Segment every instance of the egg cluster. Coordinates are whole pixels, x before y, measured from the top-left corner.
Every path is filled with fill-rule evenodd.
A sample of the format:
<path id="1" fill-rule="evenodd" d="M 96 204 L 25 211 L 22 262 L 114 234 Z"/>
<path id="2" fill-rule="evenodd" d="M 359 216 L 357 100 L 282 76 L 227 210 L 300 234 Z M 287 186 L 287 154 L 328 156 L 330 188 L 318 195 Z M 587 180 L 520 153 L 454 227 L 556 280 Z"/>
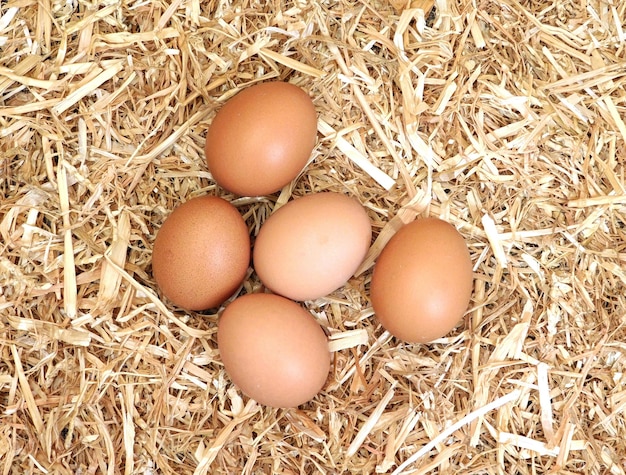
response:
<path id="1" fill-rule="evenodd" d="M 236 292 L 246 277 L 251 257 L 254 271 L 270 293 L 255 293 L 237 297 L 227 305 L 218 320 L 217 343 L 226 372 L 242 391 L 262 404 L 277 407 L 294 407 L 309 401 L 325 384 L 330 368 L 330 354 L 325 333 L 311 314 L 296 302 L 321 298 L 342 287 L 360 266 L 371 244 L 372 228 L 367 212 L 357 200 L 341 193 L 319 192 L 295 199 L 276 210 L 261 226 L 251 251 L 251 237 L 242 215 L 231 203 L 217 196 L 198 196 L 177 207 L 164 222 L 155 239 L 152 260 L 153 276 L 163 295 L 176 305 L 193 311 L 217 308 Z M 274 193 L 292 181 L 306 167 L 317 138 L 317 116 L 311 99 L 302 89 L 289 83 L 276 81 L 251 86 L 229 99 L 215 116 L 207 132 L 205 151 L 208 167 L 217 184 L 240 196 L 261 196 Z M 450 223 L 434 218 L 424 218 L 402 227 L 384 248 L 375 265 L 370 288 L 371 302 L 379 322 L 393 335 L 410 342 L 427 342 L 447 334 L 458 322 L 469 304 L 472 286 L 472 266 L 465 240 Z"/>

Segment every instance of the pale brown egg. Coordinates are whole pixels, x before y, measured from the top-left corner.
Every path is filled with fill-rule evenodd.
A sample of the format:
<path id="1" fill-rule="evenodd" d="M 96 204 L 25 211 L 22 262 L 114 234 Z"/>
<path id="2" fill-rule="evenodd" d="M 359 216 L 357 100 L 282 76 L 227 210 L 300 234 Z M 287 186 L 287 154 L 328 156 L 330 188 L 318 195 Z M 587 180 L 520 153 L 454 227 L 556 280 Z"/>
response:
<path id="1" fill-rule="evenodd" d="M 376 317 L 385 329 L 395 336 L 407 342 L 426 343 L 446 335 L 457 325 L 468 307 L 472 291 L 473 275 L 471 259 L 465 240 L 451 224 L 438 218 L 422 218 L 403 226 L 389 241 L 376 261 L 370 287 L 370 298 Z"/>
<path id="2" fill-rule="evenodd" d="M 177 207 L 166 219 L 157 234 L 152 254 L 152 273 L 163 294 L 174 304 L 189 310 L 204 310 L 217 307 L 230 297 L 244 279 L 250 263 L 250 238 L 248 228 L 238 210 L 231 204 L 222 198 L 214 196 L 200 196 L 192 199 Z"/>
<path id="3" fill-rule="evenodd" d="M 280 81 L 271 81 L 248 87 L 229 99 L 216 114 L 207 132 L 205 150 L 208 168 L 216 182 L 224 188 L 236 194 L 246 196 L 259 196 L 274 193 L 293 180 L 305 166 L 309 159 L 317 138 L 317 116 L 312 100 L 304 90 L 295 85 Z"/>
<path id="4" fill-rule="evenodd" d="M 370 246 L 372 233 L 370 220 L 362 205 L 355 199 L 339 193 L 324 192 L 311 194 L 293 200 L 281 207 L 263 223 L 254 244 L 253 257 L 254 268 L 261 281 L 274 292 L 295 300 L 309 300 L 326 296 L 346 283 L 362 262 Z"/>
<path id="5" fill-rule="evenodd" d="M 218 320 L 217 341 L 221 359 L 230 378 L 245 394 L 263 405 L 275 407 L 296 407 L 312 399 L 323 387 L 327 379 L 330 367 L 330 354 L 327 337 L 320 326 L 309 312 L 293 301 L 274 294 L 246 294 L 236 299 L 228 305 Z"/>

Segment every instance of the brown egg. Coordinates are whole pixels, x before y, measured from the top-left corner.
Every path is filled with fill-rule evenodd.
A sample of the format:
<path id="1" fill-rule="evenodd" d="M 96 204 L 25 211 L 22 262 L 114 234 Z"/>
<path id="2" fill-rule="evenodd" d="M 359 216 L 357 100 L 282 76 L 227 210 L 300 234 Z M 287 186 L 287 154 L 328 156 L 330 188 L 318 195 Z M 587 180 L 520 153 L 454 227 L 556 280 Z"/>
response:
<path id="1" fill-rule="evenodd" d="M 407 342 L 426 343 L 446 335 L 457 325 L 467 309 L 471 297 L 473 277 L 472 264 L 467 246 L 462 236 L 451 224 L 436 218 L 424 218 L 405 225 L 389 241 L 378 258 L 374 268 L 370 290 L 371 303 L 379 322 L 393 335 Z"/>
<path id="2" fill-rule="evenodd" d="M 152 256 L 152 273 L 163 294 L 175 304 L 189 310 L 203 310 L 217 307 L 230 297 L 244 279 L 250 262 L 250 239 L 248 229 L 239 211 L 224 199 L 214 196 L 204 196 L 194 198 L 177 207 L 167 218 L 159 230 L 154 245 Z"/>
<path id="3" fill-rule="evenodd" d="M 274 407 L 295 407 L 309 401 L 321 390 L 327 379 L 330 367 L 330 353 L 326 335 L 311 314 L 295 302 L 273 294 L 246 294 L 236 299 L 226 307 L 218 322 L 217 340 L 221 359 L 230 378 L 245 394 L 262 404 Z"/>
<path id="4" fill-rule="evenodd" d="M 273 81 L 258 84 L 244 89 L 226 102 L 215 116 L 207 132 L 205 150 L 208 167 L 215 181 L 224 188 L 239 195 L 248 196 L 258 196 L 274 193 L 293 180 L 306 165 L 316 141 L 317 131 L 317 116 L 312 100 L 304 90 L 287 82 Z"/>
<path id="5" fill-rule="evenodd" d="M 255 271 L 263 283 L 274 292 L 295 300 L 308 300 L 326 296 L 346 283 L 362 262 L 370 246 L 372 233 L 370 220 L 362 205 L 355 199 L 339 193 L 326 192 L 310 194 L 291 201 L 280 208 L 264 222 L 254 243 L 253 260 Z"/>

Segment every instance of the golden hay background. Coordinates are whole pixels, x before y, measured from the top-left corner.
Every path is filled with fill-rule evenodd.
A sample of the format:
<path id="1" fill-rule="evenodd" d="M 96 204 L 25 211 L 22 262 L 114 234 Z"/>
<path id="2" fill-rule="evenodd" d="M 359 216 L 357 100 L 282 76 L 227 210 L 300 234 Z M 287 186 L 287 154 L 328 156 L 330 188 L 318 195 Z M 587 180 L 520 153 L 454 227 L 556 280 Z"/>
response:
<path id="1" fill-rule="evenodd" d="M 618 0 L 443 0 L 392 4 L 361 1 L 162 1 L 4 0 L 0 10 L 0 474 L 392 473 L 531 474 L 624 474 L 626 469 L 625 273 L 626 3 Z M 159 299 L 150 270 L 150 254 L 156 231 L 174 206 L 204 192 L 224 196 L 241 209 L 253 236 L 274 207 L 295 196 L 324 189 L 354 194 L 368 210 L 377 238 L 366 263 L 348 285 L 327 298 L 305 303 L 331 337 L 333 366 L 326 389 L 298 410 L 267 409 L 248 399 L 232 386 L 220 363 L 215 338 L 217 314 L 186 313 Z M 465 319 L 452 334 L 430 345 L 408 345 L 390 338 L 377 324 L 367 298 L 372 261 L 400 223 L 431 214 L 451 221 L 467 239 L 475 268 L 475 293 Z M 276 195 L 258 199 L 233 197 L 214 185 L 203 158 L 204 135 L 218 107 L 240 89 L 267 78 L 290 81 L 309 91 L 319 113 L 319 140 L 308 167 L 295 183 Z M 253 272 L 241 292 L 260 289 Z"/>

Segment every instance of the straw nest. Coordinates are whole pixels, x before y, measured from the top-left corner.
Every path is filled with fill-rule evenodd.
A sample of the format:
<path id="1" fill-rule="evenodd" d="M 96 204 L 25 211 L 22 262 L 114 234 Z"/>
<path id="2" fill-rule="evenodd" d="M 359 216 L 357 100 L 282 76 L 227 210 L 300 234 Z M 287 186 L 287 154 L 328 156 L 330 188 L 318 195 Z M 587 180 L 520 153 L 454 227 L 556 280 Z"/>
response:
<path id="1" fill-rule="evenodd" d="M 301 473 L 624 474 L 626 469 L 625 272 L 626 3 L 621 1 L 447 0 L 385 3 L 358 1 L 162 1 L 10 0 L 0 6 L 0 473 L 110 474 Z M 346 191 L 361 200 L 371 218 L 376 236 L 365 264 L 346 286 L 324 299 L 305 303 L 330 337 L 334 363 L 325 389 L 310 403 L 292 410 L 266 408 L 240 394 L 224 372 L 215 343 L 217 314 L 187 313 L 160 299 L 150 272 L 151 250 L 157 229 L 175 205 L 201 193 L 219 194 L 241 209 L 253 236 L 272 209 L 294 196 L 322 190 Z M 294 183 L 273 196 L 251 199 L 229 195 L 214 184 L 203 160 L 204 133 L 221 104 L 240 89 L 268 78 L 290 81 L 310 92 L 319 113 L 319 139 L 308 167 Z M 367 297 L 373 261 L 397 228 L 418 216 L 439 216 L 453 223 L 467 239 L 475 269 L 475 286 L 470 309 L 455 331 L 430 345 L 409 345 L 390 337 L 377 323 Z M 260 284 L 252 272 L 240 292 L 257 291 Z"/>

